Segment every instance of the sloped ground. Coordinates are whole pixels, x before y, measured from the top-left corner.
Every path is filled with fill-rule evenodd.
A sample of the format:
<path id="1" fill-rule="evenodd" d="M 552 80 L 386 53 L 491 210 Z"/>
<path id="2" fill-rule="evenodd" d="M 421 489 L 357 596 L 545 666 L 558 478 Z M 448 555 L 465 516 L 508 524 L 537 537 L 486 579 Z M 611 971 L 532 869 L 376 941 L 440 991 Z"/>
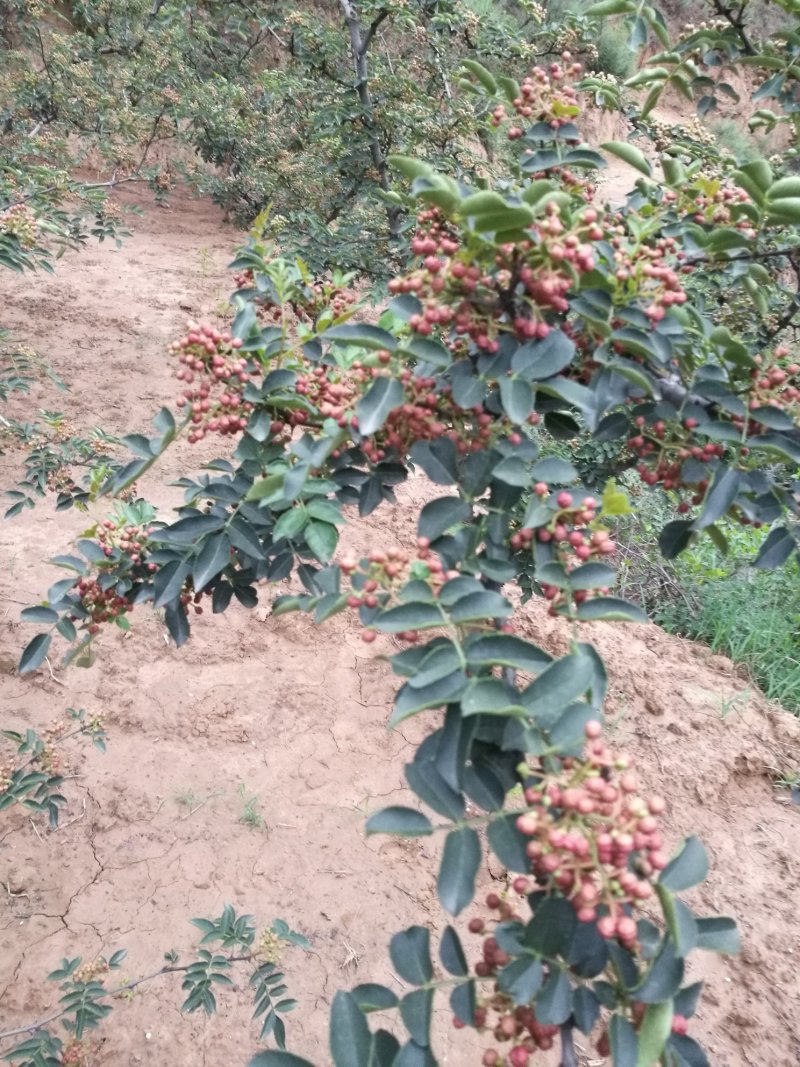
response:
<path id="1" fill-rule="evenodd" d="M 195 940 L 189 917 L 217 915 L 226 901 L 268 924 L 278 916 L 312 940 L 312 951 L 288 950 L 284 960 L 291 992 L 302 1005 L 288 1020 L 291 1048 L 325 1065 L 326 1014 L 335 989 L 371 980 L 397 985 L 387 964 L 390 933 L 416 922 L 439 926 L 433 847 L 425 841 L 401 842 L 363 837 L 366 812 L 404 798 L 402 764 L 427 727 L 422 721 L 386 732 L 394 685 L 382 657 L 393 648 L 386 638 L 367 648 L 344 616 L 318 629 L 303 617 L 269 618 L 265 607 L 197 620 L 192 642 L 179 652 L 168 645 L 158 618 L 142 609 L 129 636 L 106 634 L 95 666 L 19 678 L 13 667 L 31 629 L 17 621 L 20 607 L 36 602 L 58 574 L 45 563 L 89 523 L 77 512 L 56 514 L 48 503 L 0 526 L 0 658 L 3 728 L 41 727 L 72 705 L 105 715 L 110 735 L 108 754 L 70 747 L 69 808 L 57 833 L 17 812 L 0 814 L 0 1031 L 49 1015 L 58 990 L 43 978 L 65 956 L 93 957 L 127 947 L 122 977 L 131 980 L 158 969 L 170 948 L 186 959 Z M 770 772 L 800 766 L 797 721 L 767 705 L 730 662 L 655 628 L 596 624 L 586 629 L 609 664 L 612 683 L 608 712 L 615 742 L 638 760 L 649 786 L 672 800 L 667 826 L 673 844 L 685 833 L 701 834 L 712 858 L 712 875 L 690 902 L 700 911 L 736 914 L 745 940 L 742 959 L 703 957 L 692 972 L 707 979 L 707 992 L 693 1029 L 720 1067 L 788 1067 L 797 1063 L 799 814 L 772 785 Z M 145 430 L 153 412 L 176 393 L 164 349 L 185 316 L 220 313 L 230 285 L 224 269 L 237 236 L 205 202 L 176 199 L 168 212 L 129 192 L 120 197 L 147 210 L 120 253 L 105 247 L 65 258 L 55 276 L 7 281 L 2 320 L 42 353 L 72 388 L 66 397 L 45 385 L 14 409 L 61 408 L 80 429 Z M 105 1065 L 245 1064 L 257 1047 L 248 995 L 224 990 L 217 1017 L 181 1016 L 179 982 L 162 977 L 117 1000 L 114 1013 L 99 1032 L 95 1063 Z M 409 545 L 425 484 L 414 480 L 401 491 L 399 503 L 348 534 L 353 544 Z M 197 464 L 200 454 L 180 443 L 141 490 L 164 509 L 180 500 L 166 481 Z M 436 1017 L 440 1063 L 478 1063 L 475 1042 L 452 1029 L 443 1003 Z M 532 604 L 522 614 L 520 629 L 555 653 L 565 648 L 564 629 Z M 0 457 L 0 485 L 9 486 L 18 474 L 17 458 Z M 240 822 L 252 796 L 263 825 Z M 483 876 L 487 885 L 503 873 L 489 863 Z M 605 1062 L 587 1047 L 584 1064 Z"/>

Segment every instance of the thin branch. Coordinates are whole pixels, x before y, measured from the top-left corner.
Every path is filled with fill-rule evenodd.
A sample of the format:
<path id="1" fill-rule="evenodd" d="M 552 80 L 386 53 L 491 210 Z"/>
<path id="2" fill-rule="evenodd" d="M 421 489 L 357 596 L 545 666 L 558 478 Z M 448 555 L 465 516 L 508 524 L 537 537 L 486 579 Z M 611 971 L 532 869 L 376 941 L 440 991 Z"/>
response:
<path id="1" fill-rule="evenodd" d="M 361 49 L 361 55 L 364 56 L 368 53 L 373 37 L 390 13 L 387 9 L 382 9 L 369 26 L 362 40 Z"/>
<path id="2" fill-rule="evenodd" d="M 715 12 L 727 20 L 730 25 L 737 33 L 741 41 L 746 54 L 752 56 L 757 55 L 756 51 L 747 34 L 744 23 L 744 13 L 746 5 L 743 3 L 734 15 L 733 8 L 728 6 L 720 0 L 713 0 Z"/>

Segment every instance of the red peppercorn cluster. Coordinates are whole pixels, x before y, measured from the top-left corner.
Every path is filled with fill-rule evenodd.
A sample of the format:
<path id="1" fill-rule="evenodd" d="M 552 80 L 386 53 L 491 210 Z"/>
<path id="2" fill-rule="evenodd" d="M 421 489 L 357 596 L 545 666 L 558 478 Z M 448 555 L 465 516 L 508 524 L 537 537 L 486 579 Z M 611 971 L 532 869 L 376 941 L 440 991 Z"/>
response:
<path id="1" fill-rule="evenodd" d="M 583 759 L 566 759 L 560 771 L 546 775 L 523 791 L 529 809 L 517 818 L 517 829 L 530 839 L 526 848 L 535 878 L 520 877 L 514 880 L 513 890 L 522 895 L 543 887 L 569 899 L 580 922 L 596 922 L 599 933 L 606 939 L 617 939 L 628 948 L 636 944 L 638 926 L 629 912 L 653 895 L 652 879 L 668 862 L 657 817 L 664 811 L 665 803 L 660 796 L 640 797 L 638 779 L 628 768 L 628 758 L 614 755 L 602 739 L 600 722 L 592 721 L 586 725 L 587 748 Z"/>
<path id="2" fill-rule="evenodd" d="M 513 109 L 516 116 L 529 122 L 547 122 L 554 131 L 568 124 L 579 109 L 576 90 L 570 85 L 560 84 L 566 79 L 580 77 L 583 69 L 581 64 L 573 61 L 569 51 L 561 54 L 563 64 L 556 62 L 551 64 L 548 71 L 536 66 L 521 84 L 519 96 L 513 100 Z M 498 105 L 492 112 L 491 124 L 497 128 L 509 118 L 505 105 Z M 508 140 L 516 140 L 524 136 L 524 129 L 516 122 L 507 129 Z"/>
<path id="3" fill-rule="evenodd" d="M 767 406 L 782 410 L 796 421 L 800 419 L 800 364 L 791 358 L 789 349 L 785 346 L 778 346 L 771 357 L 755 356 L 755 362 L 759 365 L 751 371 L 752 385 L 750 395 L 749 407 L 751 411 Z M 750 429 L 755 432 L 762 427 L 750 420 Z M 744 419 L 739 418 L 740 424 L 744 426 Z"/>
<path id="4" fill-rule="evenodd" d="M 621 226 L 611 239 L 616 267 L 615 276 L 621 293 L 635 295 L 646 292 L 650 301 L 644 312 L 653 325 L 663 320 L 669 307 L 686 303 L 687 295 L 682 286 L 679 273 L 668 261 L 668 257 L 678 256 L 678 245 L 673 237 L 660 238 L 652 244 L 636 242 L 633 246 L 627 244 Z M 612 342 L 613 349 L 620 353 L 627 352 L 624 342 Z M 614 327 L 624 325 L 618 321 Z M 638 362 L 642 359 L 633 355 Z"/>
<path id="5" fill-rule="evenodd" d="M 113 588 L 104 590 L 96 579 L 88 578 L 81 578 L 74 588 L 79 597 L 80 603 L 89 620 L 86 629 L 93 635 L 99 632 L 101 623 L 113 621 L 131 611 L 133 606 L 126 597 L 118 595 Z M 77 621 L 77 616 L 72 616 L 73 621 Z"/>
<path id="6" fill-rule="evenodd" d="M 421 536 L 417 541 L 417 549 L 414 559 L 407 551 L 400 549 L 372 549 L 365 558 L 359 561 L 352 557 L 346 557 L 339 562 L 343 574 L 351 578 L 354 590 L 347 600 L 348 607 L 356 611 L 363 606 L 371 609 L 380 607 L 385 609 L 410 578 L 427 581 L 435 597 L 446 581 L 459 576 L 459 571 L 445 571 L 442 563 L 430 549 L 430 539 Z M 408 631 L 395 634 L 400 640 L 415 643 L 419 638 L 419 631 Z M 367 627 L 361 634 L 363 642 L 372 643 L 377 637 L 377 632 Z"/>
<path id="7" fill-rule="evenodd" d="M 180 365 L 175 376 L 187 386 L 176 401 L 178 407 L 187 409 L 191 419 L 192 429 L 188 436 L 189 443 L 199 442 L 209 433 L 233 435 L 245 429 L 253 405 L 241 398 L 250 373 L 246 359 L 236 354 L 242 343 L 241 339 L 232 337 L 229 331 L 221 331 L 209 324 L 199 324 L 190 320 L 187 324 L 187 335 L 169 345 L 170 351 L 178 356 Z M 197 378 L 200 384 L 192 388 Z"/>
<path id="8" fill-rule="evenodd" d="M 576 501 L 569 491 L 563 490 L 556 495 L 557 509 L 546 524 L 537 528 L 523 527 L 511 535 L 510 544 L 515 551 L 530 550 L 534 540 L 553 545 L 558 560 L 568 573 L 587 562 L 611 556 L 616 551 L 616 544 L 605 529 L 587 529 L 596 520 L 598 503 L 594 497 L 588 496 Z M 554 616 L 562 607 L 583 603 L 595 595 L 607 595 L 609 591 L 605 586 L 592 590 L 567 590 L 542 582 L 542 595 L 550 603 L 549 613 Z M 552 494 L 549 486 L 542 481 L 534 485 L 534 493 L 544 500 Z"/>
<path id="9" fill-rule="evenodd" d="M 151 530 L 143 526 L 135 526 L 128 523 L 123 519 L 116 521 L 106 519 L 98 526 L 96 535 L 98 543 L 106 557 L 111 557 L 116 549 L 128 556 L 133 564 L 137 564 L 142 562 L 150 538 Z"/>

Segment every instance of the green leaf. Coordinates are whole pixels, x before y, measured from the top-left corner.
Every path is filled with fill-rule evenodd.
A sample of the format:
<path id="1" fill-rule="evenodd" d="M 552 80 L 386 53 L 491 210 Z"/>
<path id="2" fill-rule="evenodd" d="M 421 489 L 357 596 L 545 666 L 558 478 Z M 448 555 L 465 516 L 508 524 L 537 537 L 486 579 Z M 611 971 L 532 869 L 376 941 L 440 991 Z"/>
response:
<path id="1" fill-rule="evenodd" d="M 331 1009 L 329 1035 L 331 1056 L 335 1067 L 362 1067 L 369 1062 L 371 1036 L 367 1022 L 355 998 L 350 992 L 338 991 L 334 997 Z"/>
<path id="2" fill-rule="evenodd" d="M 673 1003 L 671 999 L 659 1004 L 651 1004 L 646 1008 L 644 1017 L 639 1030 L 638 1040 L 639 1044 L 637 1062 L 637 1067 L 651 1067 L 659 1061 L 671 1032 L 673 1016 Z"/>
<path id="3" fill-rule="evenodd" d="M 507 205 L 506 201 L 499 193 L 492 191 L 479 191 L 467 197 L 460 204 L 460 214 L 465 217 L 491 213 L 504 209 Z"/>
<path id="4" fill-rule="evenodd" d="M 475 981 L 471 980 L 453 988 L 450 998 L 450 1006 L 455 1016 L 468 1026 L 472 1026 L 474 1023 L 476 1004 Z"/>
<path id="5" fill-rule="evenodd" d="M 576 480 L 578 476 L 577 471 L 573 465 L 557 457 L 548 457 L 535 464 L 531 472 L 532 480 L 545 482 L 551 484 L 567 484 Z"/>
<path id="6" fill-rule="evenodd" d="M 443 613 L 439 605 L 417 602 L 416 603 L 402 604 L 389 609 L 377 617 L 373 623 L 374 627 L 385 633 L 398 633 L 411 630 L 428 629 L 443 625 L 445 621 Z"/>
<path id="7" fill-rule="evenodd" d="M 742 478 L 741 474 L 738 470 L 720 464 L 717 469 L 712 483 L 704 500 L 702 513 L 693 523 L 693 530 L 701 530 L 710 526 L 728 512 L 738 493 Z"/>
<path id="8" fill-rule="evenodd" d="M 500 594 L 493 591 L 471 593 L 462 597 L 450 608 L 449 613 L 451 619 L 454 623 L 461 624 L 479 621 L 486 619 L 505 620 L 513 611 L 511 604 Z"/>
<path id="9" fill-rule="evenodd" d="M 380 376 L 374 380 L 368 391 L 358 402 L 356 406 L 356 412 L 359 432 L 365 437 L 370 436 L 380 429 L 391 411 L 403 403 L 404 393 L 402 384 L 396 377 Z"/>
<path id="10" fill-rule="evenodd" d="M 482 856 L 478 834 L 470 828 L 465 827 L 450 832 L 446 839 L 438 878 L 437 889 L 440 902 L 449 914 L 458 915 L 472 900 L 474 896 L 475 880 Z"/>
<path id="11" fill-rule="evenodd" d="M 404 996 L 400 1003 L 400 1012 L 403 1022 L 414 1042 L 423 1048 L 427 1049 L 430 1043 L 430 1032 L 434 992 L 434 989 L 418 989 Z"/>
<path id="12" fill-rule="evenodd" d="M 413 926 L 404 931 L 396 933 L 392 938 L 390 944 L 390 957 L 397 974 L 408 983 L 421 986 L 431 980 L 433 972 L 430 950 L 430 935 L 427 927 Z"/>
<path id="13" fill-rule="evenodd" d="M 511 634 L 483 635 L 467 646 L 467 659 L 471 668 L 493 665 L 505 666 L 535 674 L 552 662 L 552 657 L 545 651 L 523 639 Z"/>
<path id="14" fill-rule="evenodd" d="M 636 4 L 630 0 L 600 0 L 584 11 L 584 15 L 591 18 L 619 14 L 624 14 L 632 12 L 636 10 Z"/>
<path id="15" fill-rule="evenodd" d="M 25 609 L 20 613 L 20 617 L 23 622 L 35 623 L 49 625 L 57 623 L 59 618 L 58 613 L 51 608 L 43 606 L 34 606 Z M 73 583 L 69 579 L 70 587 Z"/>
<path id="16" fill-rule="evenodd" d="M 781 526 L 773 529 L 762 544 L 757 557 L 753 565 L 756 569 L 772 569 L 782 566 L 798 546 L 786 527 Z"/>
<path id="17" fill-rule="evenodd" d="M 349 323 L 335 326 L 325 331 L 321 336 L 323 340 L 356 345 L 363 348 L 378 350 L 385 349 L 393 353 L 397 347 L 397 341 L 394 336 L 385 330 L 375 326 L 363 323 Z"/>
<path id="18" fill-rule="evenodd" d="M 530 869 L 530 859 L 527 854 L 526 847 L 530 839 L 516 828 L 517 813 L 513 813 L 492 819 L 487 828 L 487 835 L 490 846 L 503 865 L 511 871 L 517 872 L 528 873 Z"/>
<path id="19" fill-rule="evenodd" d="M 533 391 L 529 382 L 517 377 L 505 377 L 500 379 L 499 384 L 500 396 L 503 410 L 512 423 L 519 425 L 525 424 L 533 408 Z"/>
<path id="20" fill-rule="evenodd" d="M 662 872 L 659 878 L 659 883 L 673 893 L 681 892 L 698 884 L 706 878 L 708 871 L 708 859 L 706 851 L 699 838 L 693 836 L 684 840 L 682 847 Z"/>
<path id="21" fill-rule="evenodd" d="M 614 1014 L 611 1019 L 608 1030 L 611 1048 L 613 1067 L 638 1067 L 638 1038 L 630 1022 L 622 1016 Z"/>
<path id="22" fill-rule="evenodd" d="M 611 586 L 616 582 L 616 573 L 610 566 L 597 562 L 590 562 L 575 568 L 569 575 L 569 585 L 576 590 L 588 590 Z"/>
<path id="23" fill-rule="evenodd" d="M 703 949 L 727 955 L 735 955 L 739 953 L 741 946 L 739 935 L 735 921 L 731 918 L 715 916 L 696 920 L 698 934 L 697 947 Z"/>
<path id="24" fill-rule="evenodd" d="M 366 834 L 385 833 L 396 834 L 407 837 L 432 835 L 433 828 L 429 819 L 422 813 L 414 809 L 400 806 L 393 806 L 384 809 L 372 815 L 366 823 Z"/>
<path id="25" fill-rule="evenodd" d="M 421 688 L 414 688 L 408 683 L 401 688 L 396 698 L 394 709 L 389 721 L 390 727 L 394 727 L 404 720 L 425 709 L 439 707 L 451 703 L 460 696 L 467 684 L 467 678 L 463 671 L 457 670 Z"/>
<path id="26" fill-rule="evenodd" d="M 413 180 L 420 177 L 431 177 L 434 173 L 433 168 L 428 164 L 420 160 L 414 158 L 401 155 L 389 155 L 387 162 L 409 180 Z"/>
<path id="27" fill-rule="evenodd" d="M 351 994 L 363 1013 L 392 1009 L 398 1005 L 399 999 L 393 991 L 382 985 L 371 983 L 366 983 L 353 988 Z"/>
<path id="28" fill-rule="evenodd" d="M 468 59 L 462 60 L 462 65 L 468 72 L 472 74 L 489 94 L 493 96 L 497 94 L 498 88 L 497 83 L 489 71 L 480 63 L 474 60 Z"/>
<path id="29" fill-rule="evenodd" d="M 309 548 L 319 562 L 326 563 L 331 559 L 338 543 L 339 533 L 337 527 L 329 523 L 316 520 L 309 520 L 304 529 L 303 536 Z"/>
<path id="30" fill-rule="evenodd" d="M 543 979 L 543 966 L 538 957 L 526 956 L 521 956 L 510 963 L 499 972 L 497 980 L 499 988 L 510 995 L 516 1005 L 529 1005 L 541 988 Z"/>
<path id="31" fill-rule="evenodd" d="M 230 563 L 231 542 L 225 533 L 221 532 L 216 534 L 212 534 L 206 541 L 192 568 L 193 582 L 194 588 L 198 593 Z"/>
<path id="32" fill-rule="evenodd" d="M 611 141 L 600 144 L 601 148 L 620 159 L 649 178 L 652 173 L 651 166 L 641 151 L 636 147 L 625 142 Z"/>
<path id="33" fill-rule="evenodd" d="M 646 1004 L 658 1004 L 666 1001 L 670 1002 L 679 989 L 683 980 L 685 965 L 683 958 L 678 956 L 671 941 L 666 939 L 659 953 L 653 961 L 635 992 L 635 998 Z"/>
<path id="34" fill-rule="evenodd" d="M 545 1025 L 560 1025 L 568 1019 L 572 1012 L 572 995 L 571 986 L 567 974 L 559 969 L 553 969 L 535 1000 L 536 1016 L 539 1022 Z"/>
<path id="35" fill-rule="evenodd" d="M 525 691 L 522 696 L 523 702 L 532 718 L 544 713 L 550 716 L 585 693 L 593 679 L 593 665 L 589 657 L 579 654 L 572 654 L 555 661 L 545 669 Z"/>
<path id="36" fill-rule="evenodd" d="M 441 536 L 455 525 L 465 522 L 470 518 L 472 511 L 470 504 L 458 497 L 451 496 L 438 498 L 426 504 L 420 513 L 418 528 L 419 535 L 434 540 Z"/>
<path id="37" fill-rule="evenodd" d="M 531 481 L 529 465 L 518 457 L 511 456 L 502 460 L 492 471 L 492 477 L 508 485 L 516 487 L 526 487 Z"/>
<path id="38" fill-rule="evenodd" d="M 303 1058 L 285 1051 L 277 1050 L 266 1050 L 255 1055 L 248 1063 L 248 1067 L 316 1067 L 311 1062 Z"/>
<path id="39" fill-rule="evenodd" d="M 293 506 L 282 512 L 272 531 L 273 541 L 284 539 L 294 539 L 302 532 L 308 520 L 308 515 L 303 505 Z"/>
<path id="40" fill-rule="evenodd" d="M 21 656 L 18 667 L 18 671 L 20 675 L 34 671 L 43 663 L 47 655 L 51 641 L 51 634 L 38 634 L 26 646 Z"/>
<path id="41" fill-rule="evenodd" d="M 525 710 L 521 705 L 516 692 L 499 679 L 480 679 L 472 682 L 461 698 L 462 715 L 467 716 L 479 714 L 506 715 L 524 715 Z"/>
<path id="42" fill-rule="evenodd" d="M 790 198 L 772 200 L 767 207 L 767 219 L 771 222 L 781 224 L 793 224 L 800 223 L 800 197 Z"/>
<path id="43" fill-rule="evenodd" d="M 641 623 L 649 622 L 646 612 L 635 604 L 620 598 L 599 596 L 591 598 L 578 606 L 576 614 L 578 619 L 583 621 L 606 620 L 614 620 Z"/>
<path id="44" fill-rule="evenodd" d="M 465 977 L 470 973 L 464 950 L 458 935 L 454 928 L 448 925 L 442 936 L 440 946 L 440 957 L 443 965 L 449 973 L 458 977 Z"/>

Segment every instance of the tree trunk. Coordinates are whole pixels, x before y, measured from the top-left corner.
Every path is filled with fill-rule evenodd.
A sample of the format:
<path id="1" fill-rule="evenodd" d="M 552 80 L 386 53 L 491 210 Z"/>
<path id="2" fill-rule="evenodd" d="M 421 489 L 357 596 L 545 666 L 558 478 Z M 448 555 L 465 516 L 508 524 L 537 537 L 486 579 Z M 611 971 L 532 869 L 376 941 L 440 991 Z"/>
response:
<path id="1" fill-rule="evenodd" d="M 340 4 L 349 33 L 351 50 L 356 78 L 356 87 L 364 114 L 364 124 L 368 135 L 370 152 L 374 166 L 378 174 L 381 187 L 385 192 L 389 192 L 391 187 L 389 180 L 386 158 L 379 140 L 379 132 L 374 119 L 374 108 L 369 86 L 367 54 L 374 33 L 388 13 L 382 13 L 374 20 L 366 34 L 362 30 L 358 14 L 350 0 L 340 0 Z M 386 206 L 390 237 L 393 241 L 399 237 L 401 213 L 399 209 L 391 204 Z"/>

